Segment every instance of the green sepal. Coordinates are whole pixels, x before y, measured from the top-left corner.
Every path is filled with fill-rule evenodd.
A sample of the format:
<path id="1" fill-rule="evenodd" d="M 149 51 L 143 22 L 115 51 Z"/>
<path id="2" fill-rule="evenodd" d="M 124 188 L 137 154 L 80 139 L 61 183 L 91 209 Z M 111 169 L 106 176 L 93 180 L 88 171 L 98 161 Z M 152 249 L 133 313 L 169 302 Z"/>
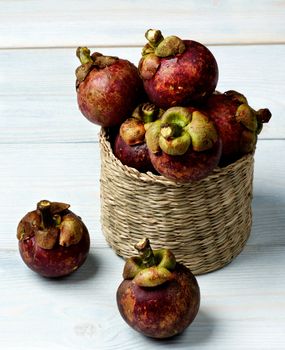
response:
<path id="1" fill-rule="evenodd" d="M 155 287 L 173 279 L 173 273 L 164 267 L 158 266 L 153 266 L 142 270 L 138 272 L 133 280 L 134 283 L 141 287 Z"/>

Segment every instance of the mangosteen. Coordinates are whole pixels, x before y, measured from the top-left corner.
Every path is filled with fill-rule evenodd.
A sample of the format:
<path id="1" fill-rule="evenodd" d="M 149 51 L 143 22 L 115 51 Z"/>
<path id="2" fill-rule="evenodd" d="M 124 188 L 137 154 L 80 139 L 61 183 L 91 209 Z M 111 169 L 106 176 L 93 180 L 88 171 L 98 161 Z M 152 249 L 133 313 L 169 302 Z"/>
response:
<path id="1" fill-rule="evenodd" d="M 81 66 L 76 69 L 76 88 L 78 105 L 83 115 L 91 122 L 106 127 L 120 125 L 132 111 L 141 99 L 142 95 L 144 95 L 142 82 L 139 76 L 138 71 L 134 64 L 126 60 L 111 56 L 105 56 L 95 51 L 91 56 L 90 51 L 87 47 L 79 47 L 76 53 L 81 62 Z"/>
<path id="2" fill-rule="evenodd" d="M 175 106 L 183 106 L 192 105 L 200 102 L 214 92 L 218 81 L 218 66 L 215 58 L 208 48 L 198 42 L 191 40 L 183 40 L 175 36 L 169 36 L 164 38 L 160 30 L 149 29 L 145 34 L 148 43 L 144 46 L 139 64 L 139 70 L 144 86 L 146 92 L 150 100 L 159 107 L 165 109 Z"/>
<path id="3" fill-rule="evenodd" d="M 165 111 L 161 118 L 151 124 L 147 130 L 146 135 L 146 142 L 149 150 L 151 162 L 158 173 L 170 179 L 180 182 L 185 182 L 196 181 L 204 178 L 209 175 L 218 164 L 220 159 L 222 146 L 221 140 L 213 123 L 207 115 L 194 107 L 172 107 Z"/>
<path id="4" fill-rule="evenodd" d="M 194 320 L 198 312 L 200 304 L 200 291 L 198 283 L 195 277 L 187 267 L 176 261 L 175 257 L 171 251 L 167 249 L 163 249 L 151 250 L 149 239 L 144 239 L 134 246 L 139 251 L 139 256 L 135 256 L 130 258 L 126 261 L 123 273 L 124 279 L 118 288 L 117 293 L 117 303 L 120 314 L 130 327 L 147 336 L 155 338 L 168 338 L 183 332 Z"/>
<path id="5" fill-rule="evenodd" d="M 145 133 L 148 125 L 159 117 L 163 111 L 151 103 L 147 102 L 138 105 L 133 112 L 131 117 L 124 121 L 121 125 L 119 131 L 116 135 L 113 148 L 115 156 L 125 165 L 135 168 L 141 172 L 154 171 L 150 158 L 147 146 L 145 142 Z"/>
<path id="6" fill-rule="evenodd" d="M 218 132 L 222 140 L 223 146 L 221 160 L 221 165 L 225 165 L 235 161 L 245 154 L 254 152 L 256 146 L 258 135 L 261 131 L 264 123 L 270 122 L 271 114 L 267 108 L 256 111 L 248 104 L 246 97 L 242 94 L 233 90 L 230 90 L 223 93 L 214 93 L 203 103 L 203 108 L 215 124 Z"/>
<path id="7" fill-rule="evenodd" d="M 89 252 L 90 244 L 90 239 L 88 231 L 81 218 L 69 210 L 70 205 L 58 202 L 51 202 L 47 200 L 41 200 L 37 205 L 37 209 L 27 213 L 20 221 L 17 228 L 17 237 L 19 241 L 19 249 L 21 257 L 27 266 L 39 274 L 45 277 L 59 277 L 68 275 L 77 270 L 85 261 Z"/>

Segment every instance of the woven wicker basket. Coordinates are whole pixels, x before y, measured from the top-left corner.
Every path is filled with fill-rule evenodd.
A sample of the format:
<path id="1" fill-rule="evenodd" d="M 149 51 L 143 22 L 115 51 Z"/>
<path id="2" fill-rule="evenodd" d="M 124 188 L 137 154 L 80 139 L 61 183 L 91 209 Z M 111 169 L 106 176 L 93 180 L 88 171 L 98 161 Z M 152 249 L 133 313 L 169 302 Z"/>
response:
<path id="1" fill-rule="evenodd" d="M 163 177 L 149 173 L 141 173 L 134 169 L 123 165 L 114 155 L 110 144 L 108 130 L 102 128 L 100 134 L 101 162 L 101 176 L 100 180 L 101 200 L 101 220 L 102 230 L 108 243 L 115 251 L 119 255 L 126 258 L 137 253 L 134 248 L 134 244 L 144 237 L 149 237 L 153 248 L 165 247 L 171 249 L 178 260 L 190 268 L 194 274 L 201 274 L 216 270 L 226 265 L 241 252 L 250 234 L 252 222 L 252 213 L 251 209 L 252 193 L 253 167 L 254 160 L 253 155 L 248 155 L 228 166 L 214 171 L 210 176 L 198 182 L 184 184 L 171 181 Z"/>

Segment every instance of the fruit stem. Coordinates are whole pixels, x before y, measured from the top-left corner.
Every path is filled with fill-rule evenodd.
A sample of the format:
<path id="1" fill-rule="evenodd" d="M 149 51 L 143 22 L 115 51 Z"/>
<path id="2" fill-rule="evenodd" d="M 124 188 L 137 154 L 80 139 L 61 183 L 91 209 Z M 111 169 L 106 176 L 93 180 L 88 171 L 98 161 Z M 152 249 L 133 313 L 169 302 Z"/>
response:
<path id="1" fill-rule="evenodd" d="M 269 110 L 270 109 L 264 108 L 266 109 L 260 109 L 256 112 L 257 118 L 258 121 L 262 123 L 268 123 L 270 119 L 272 114 L 271 113 Z"/>
<path id="2" fill-rule="evenodd" d="M 90 50 L 86 47 L 78 47 L 76 51 L 76 55 L 79 59 L 82 65 L 83 64 L 91 63 L 93 62 L 92 58 L 90 54 Z"/>
<path id="3" fill-rule="evenodd" d="M 52 226 L 53 222 L 53 220 L 51 212 L 51 202 L 47 200 L 42 200 L 37 204 L 37 208 L 40 212 L 42 221 L 42 225 L 44 229 L 46 229 Z"/>
<path id="4" fill-rule="evenodd" d="M 148 238 L 145 238 L 143 239 L 135 245 L 135 247 L 138 251 L 141 259 L 142 261 L 142 265 L 146 268 L 156 265 L 155 261 L 155 257 L 151 247 L 150 244 L 150 242 Z"/>
<path id="5" fill-rule="evenodd" d="M 148 40 L 150 45 L 153 47 L 157 47 L 162 40 L 164 39 L 160 30 L 153 29 L 149 29 L 145 34 L 146 39 Z"/>
<path id="6" fill-rule="evenodd" d="M 154 121 L 154 120 L 157 116 L 159 111 L 158 107 L 151 103 L 144 103 L 142 106 L 141 110 L 143 119 L 144 124 L 145 123 L 149 123 Z"/>
<path id="7" fill-rule="evenodd" d="M 166 139 L 174 138 L 180 136 L 181 134 L 181 127 L 177 124 L 165 124 L 161 126 L 161 131 L 160 131 L 162 136 Z"/>

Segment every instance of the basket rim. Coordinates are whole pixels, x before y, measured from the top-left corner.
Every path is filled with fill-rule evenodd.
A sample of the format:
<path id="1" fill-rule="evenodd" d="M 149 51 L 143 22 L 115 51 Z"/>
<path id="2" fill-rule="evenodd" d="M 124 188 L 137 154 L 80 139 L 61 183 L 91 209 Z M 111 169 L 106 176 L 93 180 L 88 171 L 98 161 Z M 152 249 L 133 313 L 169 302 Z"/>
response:
<path id="1" fill-rule="evenodd" d="M 224 167 L 216 167 L 211 174 L 210 173 L 207 177 L 197 181 L 184 183 L 172 180 L 167 178 L 162 175 L 156 175 L 149 171 L 145 173 L 141 173 L 140 171 L 136 169 L 123 164 L 114 154 L 111 146 L 108 129 L 109 128 L 101 127 L 99 135 L 99 142 L 102 150 L 106 152 L 109 156 L 111 160 L 115 165 L 118 171 L 118 169 L 126 175 L 139 180 L 150 183 L 156 182 L 166 186 L 181 187 L 188 187 L 198 183 L 201 184 L 217 179 L 226 174 L 232 172 L 236 171 L 237 168 L 244 166 L 244 163 L 253 162 L 254 158 L 254 153 L 249 153 L 240 158 L 234 162 Z"/>

